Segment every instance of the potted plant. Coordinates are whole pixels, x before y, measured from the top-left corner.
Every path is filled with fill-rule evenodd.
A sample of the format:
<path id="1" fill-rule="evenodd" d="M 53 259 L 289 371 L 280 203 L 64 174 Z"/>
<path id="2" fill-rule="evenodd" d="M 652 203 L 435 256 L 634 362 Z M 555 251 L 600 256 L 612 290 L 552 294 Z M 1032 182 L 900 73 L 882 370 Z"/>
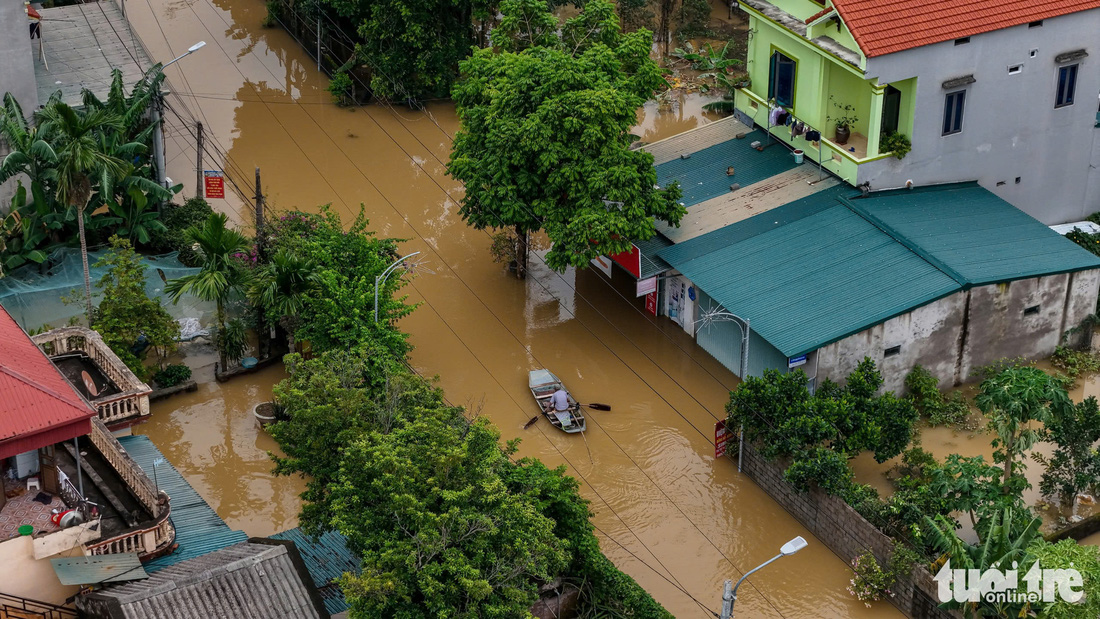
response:
<path id="1" fill-rule="evenodd" d="M 828 115 L 827 120 L 835 123 L 835 142 L 838 144 L 846 144 L 851 135 L 851 127 L 855 125 L 859 120 L 856 114 L 856 110 L 855 106 L 848 104 L 842 105 L 837 102 L 830 96 L 833 107 L 837 110 L 834 115 Z"/>
<path id="2" fill-rule="evenodd" d="M 904 158 L 911 149 L 911 143 L 909 139 L 906 135 L 899 132 L 895 132 L 884 135 L 880 141 L 880 151 L 884 153 L 892 153 L 894 157 L 900 160 Z"/>

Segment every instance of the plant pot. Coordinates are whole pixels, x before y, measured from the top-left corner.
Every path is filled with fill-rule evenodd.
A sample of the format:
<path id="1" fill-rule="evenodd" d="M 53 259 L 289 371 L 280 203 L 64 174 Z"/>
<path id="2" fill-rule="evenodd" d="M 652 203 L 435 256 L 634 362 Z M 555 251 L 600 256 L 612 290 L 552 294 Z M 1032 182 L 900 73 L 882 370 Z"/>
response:
<path id="1" fill-rule="evenodd" d="M 264 426 L 265 426 L 277 421 L 276 411 L 274 403 L 270 402 L 263 402 L 256 405 L 253 409 L 253 413 L 256 419 Z"/>
<path id="2" fill-rule="evenodd" d="M 851 130 L 847 127 L 836 127 L 835 134 L 835 142 L 838 144 L 846 144 L 850 136 Z"/>

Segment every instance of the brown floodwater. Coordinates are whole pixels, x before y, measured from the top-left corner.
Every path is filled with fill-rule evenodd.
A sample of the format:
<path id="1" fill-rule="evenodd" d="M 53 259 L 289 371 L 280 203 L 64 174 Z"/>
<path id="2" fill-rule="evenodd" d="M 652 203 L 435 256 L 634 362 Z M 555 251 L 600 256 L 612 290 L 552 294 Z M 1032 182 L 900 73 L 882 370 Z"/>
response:
<path id="1" fill-rule="evenodd" d="M 458 121 L 449 103 L 432 103 L 424 113 L 379 105 L 345 110 L 330 104 L 326 79 L 285 31 L 260 27 L 265 10 L 262 0 L 150 0 L 127 5 L 136 30 L 156 60 L 170 59 L 200 39 L 208 46 L 168 69 L 173 105 L 185 117 L 191 112 L 228 158 L 206 164 L 234 171 L 248 192 L 256 165 L 262 168 L 264 192 L 274 207 L 311 209 L 328 202 L 348 220 L 362 206 L 379 234 L 409 239 L 404 249 L 423 252 L 433 273 L 414 278 L 405 291 L 422 306 L 400 324 L 411 335 L 413 364 L 426 375 L 439 375 L 450 400 L 478 408 L 500 428 L 504 438 L 522 437 L 520 455 L 538 457 L 551 466 L 565 465 L 580 480 L 605 552 L 678 617 L 709 617 L 719 607 L 722 583 L 774 556 L 785 541 L 802 534 L 811 546 L 753 576 L 740 591 L 736 611 L 743 617 L 899 617 L 886 602 L 868 610 L 845 591 L 850 574 L 845 565 L 728 461 L 713 459 L 713 427 L 736 380 L 666 319 L 647 318 L 637 300 L 621 296 L 601 274 L 588 271 L 553 274 L 535 257 L 530 278 L 519 282 L 488 257 L 488 234 L 468 228 L 456 214 L 462 188 L 445 174 L 444 165 Z M 211 358 L 189 360 L 207 381 L 199 391 L 156 404 L 152 419 L 136 431 L 148 434 L 229 524 L 260 535 L 292 525 L 300 479 L 271 477 L 265 453 L 274 447 L 250 417 L 251 406 L 267 398 L 281 371 L 273 369 L 218 385 L 209 382 Z M 522 429 L 534 412 L 526 383 L 528 370 L 544 366 L 559 375 L 580 400 L 610 403 L 614 411 L 591 413 L 585 439 L 557 432 L 543 423 Z M 639 131 L 648 142 L 709 122 L 695 94 L 664 115 L 651 105 L 641 111 Z M 169 173 L 191 196 L 195 183 L 195 150 L 179 120 L 170 115 Z M 233 197 L 213 203 L 242 223 L 251 219 Z"/>

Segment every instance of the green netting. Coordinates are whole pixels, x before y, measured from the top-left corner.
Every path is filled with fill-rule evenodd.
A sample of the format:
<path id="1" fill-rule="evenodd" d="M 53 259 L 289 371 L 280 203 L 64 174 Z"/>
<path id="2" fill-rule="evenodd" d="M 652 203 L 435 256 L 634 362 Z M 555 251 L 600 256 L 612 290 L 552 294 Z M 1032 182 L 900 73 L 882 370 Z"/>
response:
<path id="1" fill-rule="evenodd" d="M 69 324 L 71 318 L 83 316 L 83 270 L 79 249 L 65 248 L 54 251 L 43 265 L 28 265 L 12 271 L 0 279 L 0 303 L 25 330 L 38 330 L 44 326 L 59 327 Z M 194 318 L 204 327 L 213 321 L 215 312 L 213 303 L 201 301 L 187 294 L 176 304 L 172 304 L 163 294 L 164 282 L 199 271 L 181 263 L 174 252 L 169 254 L 143 257 L 146 264 L 146 290 L 150 298 L 159 298 L 171 315 L 178 320 Z M 107 269 L 91 266 L 94 302 L 98 303 L 101 295 L 94 285 Z M 94 265 L 108 250 L 89 251 L 89 264 Z M 76 304 L 64 304 L 62 296 L 79 299 Z"/>

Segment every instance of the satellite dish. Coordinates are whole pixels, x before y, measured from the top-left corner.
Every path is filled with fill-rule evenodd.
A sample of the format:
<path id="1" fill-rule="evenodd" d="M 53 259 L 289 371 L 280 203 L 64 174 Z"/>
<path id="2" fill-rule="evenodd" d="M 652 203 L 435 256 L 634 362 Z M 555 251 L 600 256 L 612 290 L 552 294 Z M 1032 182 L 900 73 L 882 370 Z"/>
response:
<path id="1" fill-rule="evenodd" d="M 81 377 L 84 385 L 90 396 L 94 398 L 98 396 L 98 389 L 94 381 L 87 371 L 85 370 L 81 372 Z"/>

